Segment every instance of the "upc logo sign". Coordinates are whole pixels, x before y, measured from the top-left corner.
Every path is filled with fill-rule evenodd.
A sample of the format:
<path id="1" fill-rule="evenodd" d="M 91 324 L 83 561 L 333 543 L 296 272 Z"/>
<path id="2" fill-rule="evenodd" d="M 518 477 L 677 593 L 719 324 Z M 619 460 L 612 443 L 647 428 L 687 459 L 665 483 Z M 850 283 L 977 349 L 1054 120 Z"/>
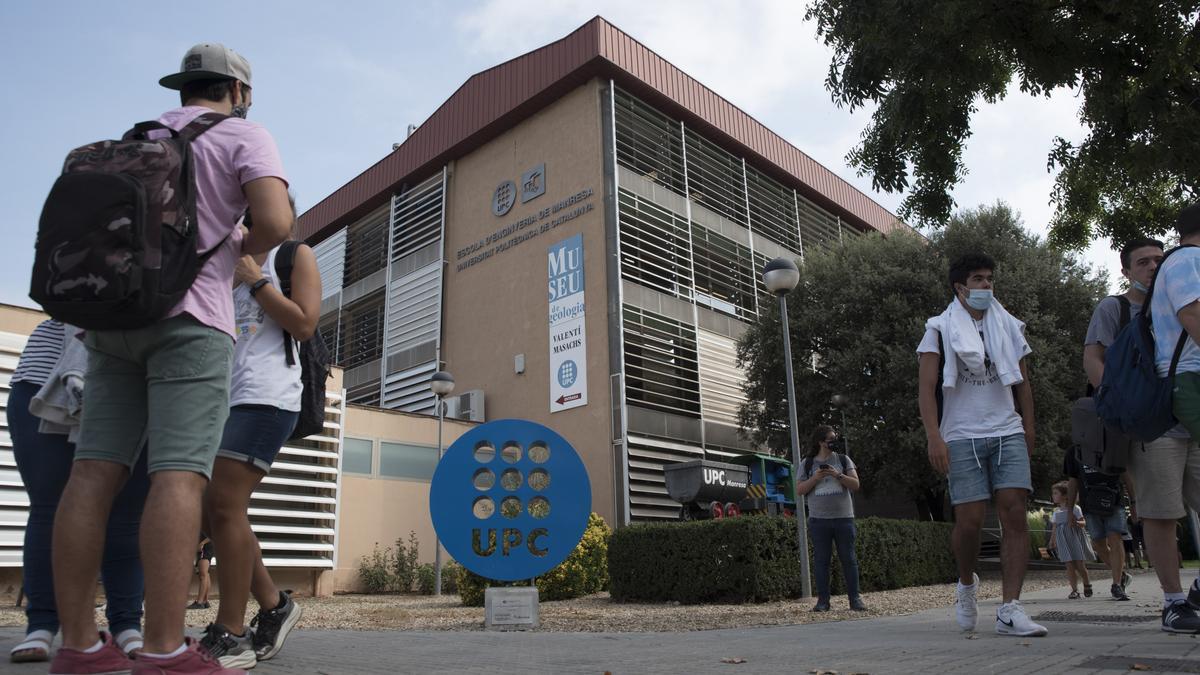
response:
<path id="1" fill-rule="evenodd" d="M 590 484 L 584 465 L 573 448 L 552 429 L 524 420 L 497 420 L 472 429 L 453 443 L 437 466 L 430 488 L 430 510 L 437 535 L 452 557 L 469 570 L 487 578 L 508 581 L 533 578 L 554 568 L 572 552 L 584 533 L 591 508 Z"/>

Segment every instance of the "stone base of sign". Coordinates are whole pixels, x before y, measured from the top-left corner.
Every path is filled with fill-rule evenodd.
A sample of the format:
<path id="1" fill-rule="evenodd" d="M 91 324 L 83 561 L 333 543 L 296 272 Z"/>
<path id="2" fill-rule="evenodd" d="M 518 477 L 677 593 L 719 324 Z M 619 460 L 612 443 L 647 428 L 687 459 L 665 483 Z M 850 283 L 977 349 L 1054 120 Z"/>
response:
<path id="1" fill-rule="evenodd" d="M 526 630 L 538 627 L 538 589 L 534 587 L 495 587 L 485 589 L 485 628 L 489 630 Z"/>

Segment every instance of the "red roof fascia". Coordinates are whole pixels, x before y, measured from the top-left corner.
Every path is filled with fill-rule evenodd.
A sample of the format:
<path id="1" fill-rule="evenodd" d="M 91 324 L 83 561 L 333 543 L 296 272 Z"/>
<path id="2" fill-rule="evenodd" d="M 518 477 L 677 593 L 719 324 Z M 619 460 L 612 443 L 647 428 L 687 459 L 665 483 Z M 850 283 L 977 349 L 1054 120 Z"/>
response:
<path id="1" fill-rule="evenodd" d="M 464 155 L 596 76 L 610 77 L 651 104 L 675 116 L 734 153 L 746 156 L 759 170 L 767 170 L 786 184 L 797 185 L 804 195 L 860 229 L 872 228 L 886 233 L 905 226 L 886 209 L 742 111 L 600 17 L 596 17 L 564 38 L 472 76 L 423 123 L 401 146 L 304 213 L 299 220 L 299 235 L 309 243 L 317 242 L 384 203 L 403 182 L 422 178 L 450 160 Z"/>

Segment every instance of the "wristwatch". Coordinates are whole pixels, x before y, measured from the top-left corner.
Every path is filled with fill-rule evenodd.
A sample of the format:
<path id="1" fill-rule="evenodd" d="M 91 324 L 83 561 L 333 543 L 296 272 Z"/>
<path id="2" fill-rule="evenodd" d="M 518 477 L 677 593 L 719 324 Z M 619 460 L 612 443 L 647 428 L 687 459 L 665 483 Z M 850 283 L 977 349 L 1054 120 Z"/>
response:
<path id="1" fill-rule="evenodd" d="M 258 280 L 251 285 L 249 292 L 252 297 L 262 288 L 267 285 L 271 283 L 269 279 L 264 277 Z"/>

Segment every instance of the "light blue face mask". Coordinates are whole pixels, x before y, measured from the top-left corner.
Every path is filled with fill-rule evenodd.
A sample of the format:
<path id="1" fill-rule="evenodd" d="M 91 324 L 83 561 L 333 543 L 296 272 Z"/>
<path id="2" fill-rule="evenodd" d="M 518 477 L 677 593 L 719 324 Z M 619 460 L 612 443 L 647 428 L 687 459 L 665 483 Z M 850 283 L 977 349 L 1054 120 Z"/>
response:
<path id="1" fill-rule="evenodd" d="M 969 289 L 968 296 L 966 301 L 969 307 L 981 311 L 987 310 L 991 305 L 993 298 L 993 291 L 990 289 Z"/>
<path id="2" fill-rule="evenodd" d="M 1148 293 L 1150 289 L 1149 287 L 1136 280 L 1131 280 L 1131 284 L 1132 288 L 1140 292 L 1144 293 Z"/>

